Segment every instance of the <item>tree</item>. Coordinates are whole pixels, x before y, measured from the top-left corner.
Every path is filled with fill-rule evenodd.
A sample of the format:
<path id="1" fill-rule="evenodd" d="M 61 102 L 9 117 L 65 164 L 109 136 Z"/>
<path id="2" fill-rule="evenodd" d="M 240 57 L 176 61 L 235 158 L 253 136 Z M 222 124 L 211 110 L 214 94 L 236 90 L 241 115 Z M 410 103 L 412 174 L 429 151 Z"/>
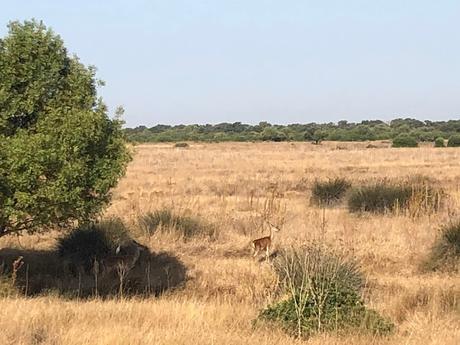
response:
<path id="1" fill-rule="evenodd" d="M 320 142 L 324 140 L 328 137 L 328 132 L 325 130 L 319 129 L 315 131 L 313 135 L 313 140 L 314 140 L 316 145 L 320 144 Z"/>
<path id="2" fill-rule="evenodd" d="M 451 136 L 450 136 L 448 140 L 447 146 L 450 147 L 460 147 L 460 135 L 456 134 Z"/>
<path id="3" fill-rule="evenodd" d="M 287 140 L 287 136 L 284 132 L 280 131 L 273 127 L 265 127 L 260 136 L 263 141 L 273 141 L 278 142 L 285 141 Z"/>
<path id="4" fill-rule="evenodd" d="M 394 138 L 392 143 L 392 147 L 398 148 L 405 147 L 415 147 L 419 146 L 417 140 L 413 137 L 407 134 L 399 134 L 398 136 Z"/>
<path id="5" fill-rule="evenodd" d="M 437 137 L 434 142 L 434 147 L 445 147 L 445 142 L 444 138 L 441 137 Z"/>
<path id="6" fill-rule="evenodd" d="M 71 224 L 88 221 L 95 217 L 110 199 L 110 192 L 124 172 L 130 156 L 121 131 L 122 122 L 118 119 L 112 120 L 108 117 L 107 108 L 97 94 L 96 87 L 101 84 L 95 77 L 95 67 L 85 67 L 76 56 L 70 57 L 61 38 L 42 23 L 34 20 L 22 22 L 10 22 L 8 35 L 0 40 L 0 237 L 13 233 L 44 231 L 53 228 L 63 228 Z"/>

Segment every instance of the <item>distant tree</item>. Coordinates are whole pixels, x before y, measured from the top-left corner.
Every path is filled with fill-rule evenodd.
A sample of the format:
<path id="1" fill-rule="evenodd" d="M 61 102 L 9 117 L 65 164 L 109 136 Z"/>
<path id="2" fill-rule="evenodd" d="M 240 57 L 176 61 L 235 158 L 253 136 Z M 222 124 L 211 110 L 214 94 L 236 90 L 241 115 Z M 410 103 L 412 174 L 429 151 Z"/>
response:
<path id="1" fill-rule="evenodd" d="M 453 136 L 449 137 L 447 145 L 449 147 L 460 147 L 460 135 L 456 135 L 458 134 L 454 135 L 451 135 Z"/>
<path id="2" fill-rule="evenodd" d="M 407 134 L 401 134 L 399 135 L 393 139 L 392 147 L 398 148 L 405 147 L 417 147 L 418 145 L 417 140 L 413 137 Z"/>
<path id="3" fill-rule="evenodd" d="M 123 174 L 130 156 L 122 134 L 120 119 L 112 120 L 107 116 L 107 108 L 97 96 L 96 88 L 98 84 L 93 67 L 86 67 L 75 57 L 69 56 L 61 38 L 40 22 L 34 21 L 10 22 L 8 35 L 0 40 L 0 237 L 8 234 L 39 231 L 64 227 L 70 223 L 83 222 L 92 219 L 110 199 L 110 190 Z M 116 112 L 121 116 L 121 108 Z"/>
<path id="4" fill-rule="evenodd" d="M 329 133 L 325 130 L 323 130 L 319 129 L 315 131 L 313 135 L 313 139 L 315 142 L 315 144 L 319 144 L 322 141 L 327 138 L 328 134 Z"/>
<path id="5" fill-rule="evenodd" d="M 445 147 L 445 142 L 444 138 L 440 137 L 437 137 L 434 142 L 434 147 Z"/>
<path id="6" fill-rule="evenodd" d="M 265 141 L 273 141 L 277 142 L 284 141 L 288 139 L 286 134 L 283 132 L 273 127 L 267 127 L 262 131 L 261 135 L 261 139 Z"/>

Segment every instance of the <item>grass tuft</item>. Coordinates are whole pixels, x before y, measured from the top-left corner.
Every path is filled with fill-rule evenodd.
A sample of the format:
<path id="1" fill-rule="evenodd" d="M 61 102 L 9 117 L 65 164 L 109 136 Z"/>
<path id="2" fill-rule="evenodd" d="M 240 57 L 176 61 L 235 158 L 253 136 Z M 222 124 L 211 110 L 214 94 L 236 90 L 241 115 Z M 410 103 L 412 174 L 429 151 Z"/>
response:
<path id="1" fill-rule="evenodd" d="M 441 230 L 441 234 L 432 247 L 429 257 L 423 262 L 421 267 L 423 271 L 437 271 L 458 272 L 460 269 L 460 220 L 446 225 Z"/>
<path id="2" fill-rule="evenodd" d="M 412 216 L 418 216 L 428 213 L 437 212 L 442 206 L 444 195 L 442 189 L 432 186 L 428 181 L 420 180 L 407 181 L 392 183 L 386 180 L 382 180 L 372 184 L 362 186 L 358 186 L 352 189 L 348 198 L 348 208 L 350 212 L 367 212 L 378 213 L 397 212 L 405 210 Z"/>
<path id="3" fill-rule="evenodd" d="M 313 185 L 312 190 L 311 203 L 318 205 L 330 205 L 339 202 L 343 197 L 347 191 L 351 186 L 350 182 L 343 178 L 335 178 L 324 181 L 315 181 Z"/>
<path id="4" fill-rule="evenodd" d="M 171 232 L 176 234 L 185 240 L 195 237 L 214 237 L 216 230 L 214 226 L 197 217 L 176 214 L 172 211 L 168 209 L 164 209 L 151 212 L 139 216 L 138 223 L 142 231 L 147 235 L 151 236 L 157 232 Z"/>

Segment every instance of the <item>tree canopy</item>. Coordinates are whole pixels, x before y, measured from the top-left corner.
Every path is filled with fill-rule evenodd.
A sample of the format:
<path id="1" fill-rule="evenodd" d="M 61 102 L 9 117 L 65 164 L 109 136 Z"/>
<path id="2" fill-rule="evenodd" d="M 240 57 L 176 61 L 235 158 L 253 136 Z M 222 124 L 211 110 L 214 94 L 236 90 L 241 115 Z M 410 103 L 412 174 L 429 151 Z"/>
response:
<path id="1" fill-rule="evenodd" d="M 92 219 L 110 199 L 110 190 L 124 173 L 130 157 L 121 128 L 122 123 L 117 119 L 109 119 L 107 108 L 97 94 L 97 87 L 100 83 L 95 76 L 95 68 L 83 65 L 76 56 L 69 56 L 62 39 L 42 23 L 33 20 L 22 22 L 11 22 L 8 26 L 9 32 L 0 42 L 0 237 L 12 233 L 42 231 Z"/>
<path id="2" fill-rule="evenodd" d="M 198 125 L 157 125 L 150 128 L 143 126 L 128 128 L 124 130 L 129 140 L 136 142 L 152 142 L 201 141 L 313 141 L 317 143 L 323 140 L 344 141 L 391 140 L 404 133 L 417 141 L 433 141 L 438 137 L 449 137 L 454 134 L 460 133 L 460 120 L 440 121 L 421 121 L 409 118 L 398 118 L 388 123 L 378 120 L 367 120 L 356 123 L 341 121 L 337 123 L 314 123 L 279 125 L 262 122 L 256 125 L 242 124 L 242 122 Z"/>

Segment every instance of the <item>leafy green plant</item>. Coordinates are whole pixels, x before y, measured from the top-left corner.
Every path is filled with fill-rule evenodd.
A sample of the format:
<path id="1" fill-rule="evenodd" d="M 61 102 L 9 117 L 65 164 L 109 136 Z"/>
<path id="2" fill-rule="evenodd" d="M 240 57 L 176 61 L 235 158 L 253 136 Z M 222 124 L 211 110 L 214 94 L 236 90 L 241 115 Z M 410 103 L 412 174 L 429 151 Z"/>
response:
<path id="1" fill-rule="evenodd" d="M 432 247 L 429 256 L 422 264 L 421 269 L 431 271 L 460 271 L 460 221 L 456 221 L 448 224 L 442 227 L 440 235 Z"/>
<path id="2" fill-rule="evenodd" d="M 95 67 L 86 67 L 74 56 L 69 56 L 61 38 L 40 21 L 10 22 L 8 35 L 0 41 L 0 237 L 10 234 L 65 228 L 77 222 L 86 222 L 95 218 L 110 199 L 110 191 L 124 173 L 130 156 L 121 127 L 122 121 L 110 119 L 105 105 L 98 97 L 96 87 L 102 84 L 95 78 Z M 121 115 L 123 109 L 119 108 L 115 114 Z"/>
<path id="3" fill-rule="evenodd" d="M 215 227 L 207 223 L 196 217 L 175 214 L 175 213 L 168 209 L 163 209 L 152 212 L 149 212 L 139 217 L 138 222 L 140 227 L 145 234 L 152 235 L 157 231 L 166 232 L 173 232 L 185 239 L 200 236 L 207 236 L 211 237 L 215 235 Z"/>
<path id="4" fill-rule="evenodd" d="M 434 142 L 434 147 L 445 147 L 444 138 L 441 137 L 437 137 Z"/>
<path id="5" fill-rule="evenodd" d="M 460 147 L 460 135 L 456 134 L 449 137 L 447 145 L 449 147 Z"/>
<path id="6" fill-rule="evenodd" d="M 312 245 L 305 247 L 287 249 L 280 253 L 274 263 L 274 268 L 279 278 L 281 293 L 287 297 L 265 308 L 260 314 L 259 319 L 277 322 L 288 332 L 299 337 L 307 337 L 315 333 L 332 331 L 341 332 L 349 330 L 368 332 L 376 334 L 387 334 L 393 330 L 393 324 L 374 311 L 366 308 L 361 297 L 361 290 L 364 284 L 364 278 L 355 262 L 323 246 L 317 245 Z"/>
<path id="7" fill-rule="evenodd" d="M 339 201 L 340 201 L 347 191 L 351 186 L 350 182 L 343 178 L 337 178 L 333 179 L 330 179 L 326 181 L 318 181 L 318 180 L 313 183 L 311 200 L 314 204 L 321 205 L 330 205 Z"/>
<path id="8" fill-rule="evenodd" d="M 398 148 L 407 147 L 417 147 L 418 145 L 417 140 L 413 137 L 409 135 L 405 134 L 400 134 L 394 138 L 392 143 L 392 147 Z"/>

